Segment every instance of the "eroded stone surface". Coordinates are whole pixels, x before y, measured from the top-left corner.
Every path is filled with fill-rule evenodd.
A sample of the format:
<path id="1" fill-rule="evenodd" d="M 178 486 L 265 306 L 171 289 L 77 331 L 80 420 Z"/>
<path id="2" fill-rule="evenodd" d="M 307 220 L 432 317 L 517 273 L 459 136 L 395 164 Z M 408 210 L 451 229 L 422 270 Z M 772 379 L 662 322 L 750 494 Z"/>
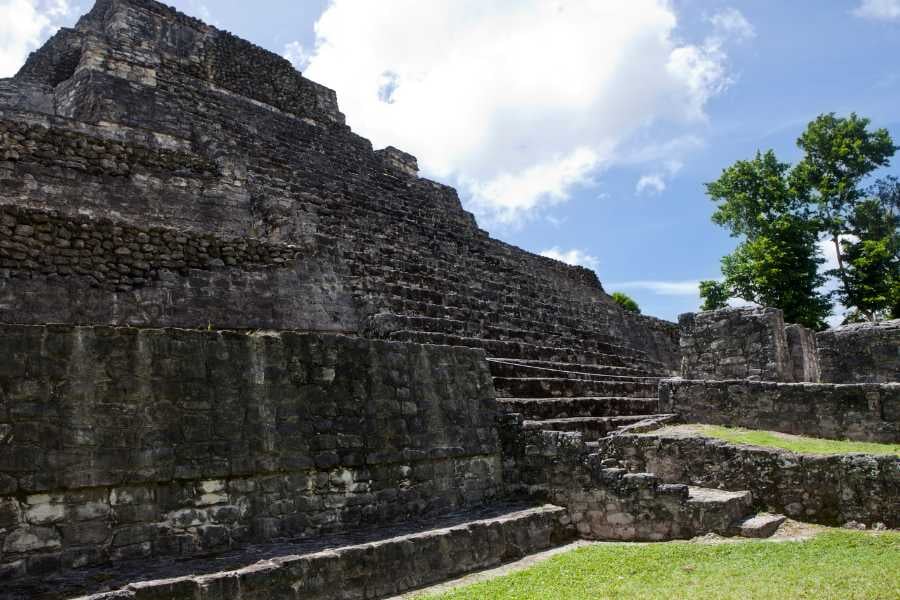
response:
<path id="1" fill-rule="evenodd" d="M 790 353 L 785 332 L 785 325 L 782 311 L 772 308 L 747 307 L 736 309 L 729 308 L 721 310 L 683 314 L 678 318 L 681 330 L 680 341 L 682 358 L 681 375 L 688 379 L 747 379 L 761 381 L 794 381 Z"/>
<path id="2" fill-rule="evenodd" d="M 250 541 L 314 535 L 486 503 L 502 494 L 493 390 L 482 353 L 472 349 L 429 347 L 316 334 L 251 334 L 220 332 L 0 325 L 0 390 L 0 412 L 14 432 L 0 454 L 0 564 L 8 566 L 25 560 L 28 572 L 156 556 L 188 556 L 233 548 Z"/>
<path id="3" fill-rule="evenodd" d="M 819 352 L 822 374 L 822 381 L 834 383 L 884 383 L 900 381 L 900 319 L 873 324 L 866 323 L 846 326 L 821 332 L 816 336 Z"/>
<path id="4" fill-rule="evenodd" d="M 677 413 L 686 422 L 750 428 L 834 439 L 845 439 L 888 443 L 900 441 L 900 383 L 840 385 L 822 384 L 796 384 L 740 380 L 724 381 L 707 381 L 668 379 L 660 382 L 660 412 Z"/>
<path id="5" fill-rule="evenodd" d="M 771 537 L 786 520 L 786 517 L 782 515 L 762 514 L 750 518 L 740 524 L 740 536 L 750 538 L 766 538 Z"/>
<path id="6" fill-rule="evenodd" d="M 663 482 L 690 483 L 694 485 L 733 490 L 752 490 L 757 508 L 784 513 L 794 519 L 831 525 L 842 525 L 850 520 L 870 524 L 881 522 L 893 527 L 900 527 L 900 458 L 893 456 L 875 456 L 856 454 L 830 456 L 800 455 L 776 449 L 737 445 L 688 433 L 657 433 L 629 435 L 608 438 L 600 442 L 602 452 L 623 462 L 630 471 L 652 471 Z"/>

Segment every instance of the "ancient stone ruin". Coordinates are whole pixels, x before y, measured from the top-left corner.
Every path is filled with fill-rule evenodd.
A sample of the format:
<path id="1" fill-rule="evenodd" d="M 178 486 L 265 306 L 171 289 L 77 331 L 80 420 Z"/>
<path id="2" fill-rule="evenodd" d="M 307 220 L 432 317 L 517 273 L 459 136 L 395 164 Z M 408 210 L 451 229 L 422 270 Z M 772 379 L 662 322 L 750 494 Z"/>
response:
<path id="1" fill-rule="evenodd" d="M 772 521 L 745 520 L 765 508 L 824 523 L 900 524 L 898 459 L 854 456 L 787 464 L 785 458 L 702 440 L 653 437 L 652 430 L 675 418 L 880 441 L 899 441 L 898 323 L 818 334 L 786 328 L 778 311 L 699 314 L 683 319 L 682 326 L 621 311 L 591 271 L 534 255 L 491 238 L 462 207 L 454 189 L 419 177 L 415 158 L 393 147 L 377 150 L 346 126 L 334 92 L 304 78 L 286 60 L 151 0 L 99 0 L 73 29 L 62 29 L 11 78 L 0 84 L 0 598 L 208 599 L 385 597 L 495 565 L 575 539 L 662 540 L 715 533 L 761 535 Z"/>

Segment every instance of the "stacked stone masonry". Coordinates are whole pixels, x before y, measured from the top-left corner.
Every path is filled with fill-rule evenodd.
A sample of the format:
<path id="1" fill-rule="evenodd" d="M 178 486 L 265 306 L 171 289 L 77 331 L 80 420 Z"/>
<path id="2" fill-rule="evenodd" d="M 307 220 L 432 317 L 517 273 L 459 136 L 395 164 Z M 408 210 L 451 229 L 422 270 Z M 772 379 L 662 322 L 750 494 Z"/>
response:
<path id="1" fill-rule="evenodd" d="M 419 177 L 416 158 L 392 146 L 378 151 L 346 125 L 333 91 L 304 78 L 284 59 L 151 0 L 99 0 L 74 28 L 60 30 L 12 79 L 0 80 L 0 443 L 0 576 L 16 581 L 15 597 L 59 597 L 69 589 L 110 598 L 382 597 L 522 556 L 572 538 L 639 540 L 684 538 L 712 531 L 730 534 L 751 509 L 751 493 L 698 488 L 627 470 L 600 449 L 604 439 L 654 427 L 673 418 L 656 397 L 660 379 L 679 374 L 683 354 L 702 356 L 702 326 L 682 331 L 673 323 L 625 312 L 606 294 L 594 272 L 532 254 L 488 237 L 449 187 Z M 781 323 L 782 352 L 770 355 L 772 312 L 760 311 L 744 329 L 753 343 L 701 357 L 691 368 L 733 377 L 782 378 L 809 371 L 807 334 L 789 346 Z"/>
<path id="2" fill-rule="evenodd" d="M 677 413 L 683 421 L 780 432 L 824 438 L 893 443 L 900 442 L 900 383 L 888 384 L 790 384 L 741 380 L 723 381 L 698 381 L 671 379 L 660 382 L 659 407 L 661 412 Z"/>
<path id="3" fill-rule="evenodd" d="M 818 350 L 816 342 L 816 332 L 800 325 L 793 324 L 785 327 L 786 340 L 788 345 L 791 373 L 791 382 L 817 382 L 821 381 Z"/>
<path id="4" fill-rule="evenodd" d="M 816 337 L 818 348 L 822 381 L 832 383 L 877 383 L 900 382 L 900 319 L 873 324 L 868 323 L 845 326 L 820 332 Z"/>
<path id="5" fill-rule="evenodd" d="M 778 309 L 748 307 L 739 309 L 726 309 L 680 315 L 679 322 L 681 333 L 680 340 L 682 360 L 681 375 L 688 379 L 747 379 L 761 381 L 793 381 L 793 371 L 782 312 Z"/>
<path id="6" fill-rule="evenodd" d="M 0 342 L 2 357 L 0 411 L 0 561 L 4 576 L 47 573 L 58 569 L 155 556 L 187 556 L 232 548 L 242 543 L 286 537 L 300 538 L 484 504 L 502 493 L 493 390 L 483 358 L 477 350 L 428 347 L 310 334 L 258 334 L 95 328 L 3 326 Z"/>
<path id="7" fill-rule="evenodd" d="M 656 475 L 649 473 L 628 473 L 615 458 L 605 457 L 584 441 L 580 433 L 525 428 L 521 414 L 505 415 L 500 430 L 500 437 L 503 448 L 503 476 L 508 490 L 542 499 L 567 508 L 569 521 L 583 539 L 637 541 L 654 541 L 692 537 L 707 532 L 730 535 L 738 522 L 747 515 L 752 503 L 750 492 L 721 492 L 704 488 L 692 488 L 684 484 L 665 484 Z"/>
<path id="8" fill-rule="evenodd" d="M 298 294 L 305 301 L 281 306 L 241 304 L 242 324 L 233 321 L 242 290 L 253 287 L 261 276 L 243 269 L 198 287 L 184 281 L 197 273 L 167 275 L 166 288 L 175 288 L 178 302 L 168 302 L 167 292 L 117 290 L 108 304 L 127 307 L 104 319 L 97 307 L 103 296 L 82 293 L 78 278 L 32 278 L 18 297 L 48 297 L 60 300 L 40 306 L 35 321 L 149 325 L 305 328 L 351 332 L 367 331 L 369 318 L 381 314 L 431 317 L 438 328 L 450 320 L 462 321 L 475 335 L 513 341 L 539 340 L 539 346 L 591 350 L 585 339 L 602 340 L 606 350 L 641 351 L 671 374 L 677 367 L 677 340 L 658 323 L 629 317 L 610 300 L 591 271 L 535 256 L 489 238 L 463 209 L 453 189 L 416 177 L 415 158 L 392 147 L 378 152 L 343 124 L 331 91 L 307 81 L 282 59 L 151 1 L 103 0 L 71 30 L 63 30 L 31 58 L 16 78 L 3 83 L 1 117 L 40 141 L 10 137 L 7 161 L 0 162 L 0 203 L 55 210 L 65 219 L 85 214 L 139 227 L 162 227 L 232 239 L 241 237 L 305 248 L 301 273 L 293 272 L 291 260 L 267 275 L 265 289 L 278 288 L 286 299 Z M 206 303 L 210 288 L 225 287 L 236 300 L 221 308 Z M 4 305 L 14 321 L 22 319 L 28 311 L 13 303 Z M 337 310 L 306 314 L 305 305 L 336 305 Z M 160 316 L 143 309 L 163 297 L 166 309 Z M 317 299 L 306 283 L 328 290 Z M 201 302 L 211 314 L 203 316 L 191 308 Z M 409 337 L 402 329 L 393 339 Z"/>
<path id="9" fill-rule="evenodd" d="M 12 598 L 26 600 L 83 594 L 91 600 L 166 598 L 170 600 L 247 600 L 282 598 L 329 600 L 384 598 L 481 569 L 490 568 L 572 540 L 571 528 L 564 526 L 565 510 L 554 506 L 526 507 L 506 504 L 427 519 L 412 519 L 396 526 L 359 530 L 352 533 L 320 536 L 310 540 L 247 546 L 240 553 L 232 552 L 186 561 L 143 560 L 111 573 L 102 566 L 49 576 L 33 582 L 12 581 Z"/>
<path id="10" fill-rule="evenodd" d="M 606 438 L 603 443 L 603 452 L 622 461 L 630 471 L 651 471 L 665 483 L 681 483 L 730 490 L 752 489 L 756 508 L 783 513 L 797 520 L 840 526 L 853 521 L 873 526 L 880 523 L 893 528 L 900 526 L 900 459 L 896 456 L 876 456 L 857 454 L 828 456 L 796 454 L 781 450 L 735 445 L 706 437 L 651 433 L 644 435 L 625 435 Z"/>
<path id="11" fill-rule="evenodd" d="M 129 225 L 119 225 L 107 219 L 96 220 L 84 217 L 64 218 L 58 213 L 7 206 L 0 210 L 0 266 L 12 276 L 37 277 L 43 276 L 60 277 L 79 275 L 88 278 L 92 287 L 104 287 L 126 292 L 159 280 L 163 272 L 185 274 L 193 270 L 211 270 L 228 266 L 251 271 L 275 267 L 297 260 L 305 254 L 304 249 L 294 246 L 271 243 L 250 238 L 225 239 L 213 236 L 162 228 L 141 228 Z"/>

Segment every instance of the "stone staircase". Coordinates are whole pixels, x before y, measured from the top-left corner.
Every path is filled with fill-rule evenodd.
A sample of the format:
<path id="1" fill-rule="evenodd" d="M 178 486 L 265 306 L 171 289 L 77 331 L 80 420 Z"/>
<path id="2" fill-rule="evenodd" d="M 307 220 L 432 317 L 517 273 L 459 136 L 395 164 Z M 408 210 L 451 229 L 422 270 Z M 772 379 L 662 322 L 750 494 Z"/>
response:
<path id="1" fill-rule="evenodd" d="M 599 524 L 578 524 L 581 535 L 603 539 L 667 539 L 701 532 L 753 536 L 772 533 L 748 522 L 752 504 L 751 493 L 662 484 L 654 474 L 628 473 L 619 462 L 599 456 L 601 438 L 641 430 L 675 418 L 658 411 L 658 381 L 673 374 L 671 369 L 602 328 L 609 318 L 608 309 L 600 303 L 559 297 L 536 282 L 520 288 L 494 280 L 489 272 L 468 280 L 477 282 L 474 289 L 461 277 L 409 272 L 408 266 L 381 278 L 373 276 L 378 267 L 369 266 L 367 284 L 380 291 L 368 299 L 381 298 L 380 311 L 368 320 L 366 335 L 400 341 L 481 348 L 486 352 L 501 412 L 520 415 L 524 432 L 577 434 L 594 463 L 602 463 L 604 475 L 619 495 L 633 488 L 636 496 L 672 507 L 679 516 L 672 522 L 648 523 L 641 528 L 607 515 Z"/>

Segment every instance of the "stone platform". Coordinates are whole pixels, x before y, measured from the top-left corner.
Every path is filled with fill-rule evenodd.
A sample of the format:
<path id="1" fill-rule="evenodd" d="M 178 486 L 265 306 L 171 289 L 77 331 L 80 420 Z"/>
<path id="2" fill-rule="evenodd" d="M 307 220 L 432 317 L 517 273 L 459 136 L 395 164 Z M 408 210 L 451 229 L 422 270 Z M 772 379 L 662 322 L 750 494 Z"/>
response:
<path id="1" fill-rule="evenodd" d="M 157 559 L 125 562 L 114 569 L 103 567 L 64 571 L 43 577 L 21 579 L 4 585 L 0 597 L 9 600 L 55 600 L 77 596 L 93 600 L 133 599 L 142 600 L 165 598 L 169 600 L 243 600 L 269 598 L 374 599 L 408 591 L 480 569 L 490 568 L 565 543 L 573 538 L 572 531 L 564 526 L 565 509 L 551 506 L 511 505 L 491 506 L 448 515 L 435 519 L 412 519 L 392 527 L 360 529 L 350 533 L 320 536 L 314 539 L 266 544 L 250 544 L 234 551 L 188 560 Z"/>

